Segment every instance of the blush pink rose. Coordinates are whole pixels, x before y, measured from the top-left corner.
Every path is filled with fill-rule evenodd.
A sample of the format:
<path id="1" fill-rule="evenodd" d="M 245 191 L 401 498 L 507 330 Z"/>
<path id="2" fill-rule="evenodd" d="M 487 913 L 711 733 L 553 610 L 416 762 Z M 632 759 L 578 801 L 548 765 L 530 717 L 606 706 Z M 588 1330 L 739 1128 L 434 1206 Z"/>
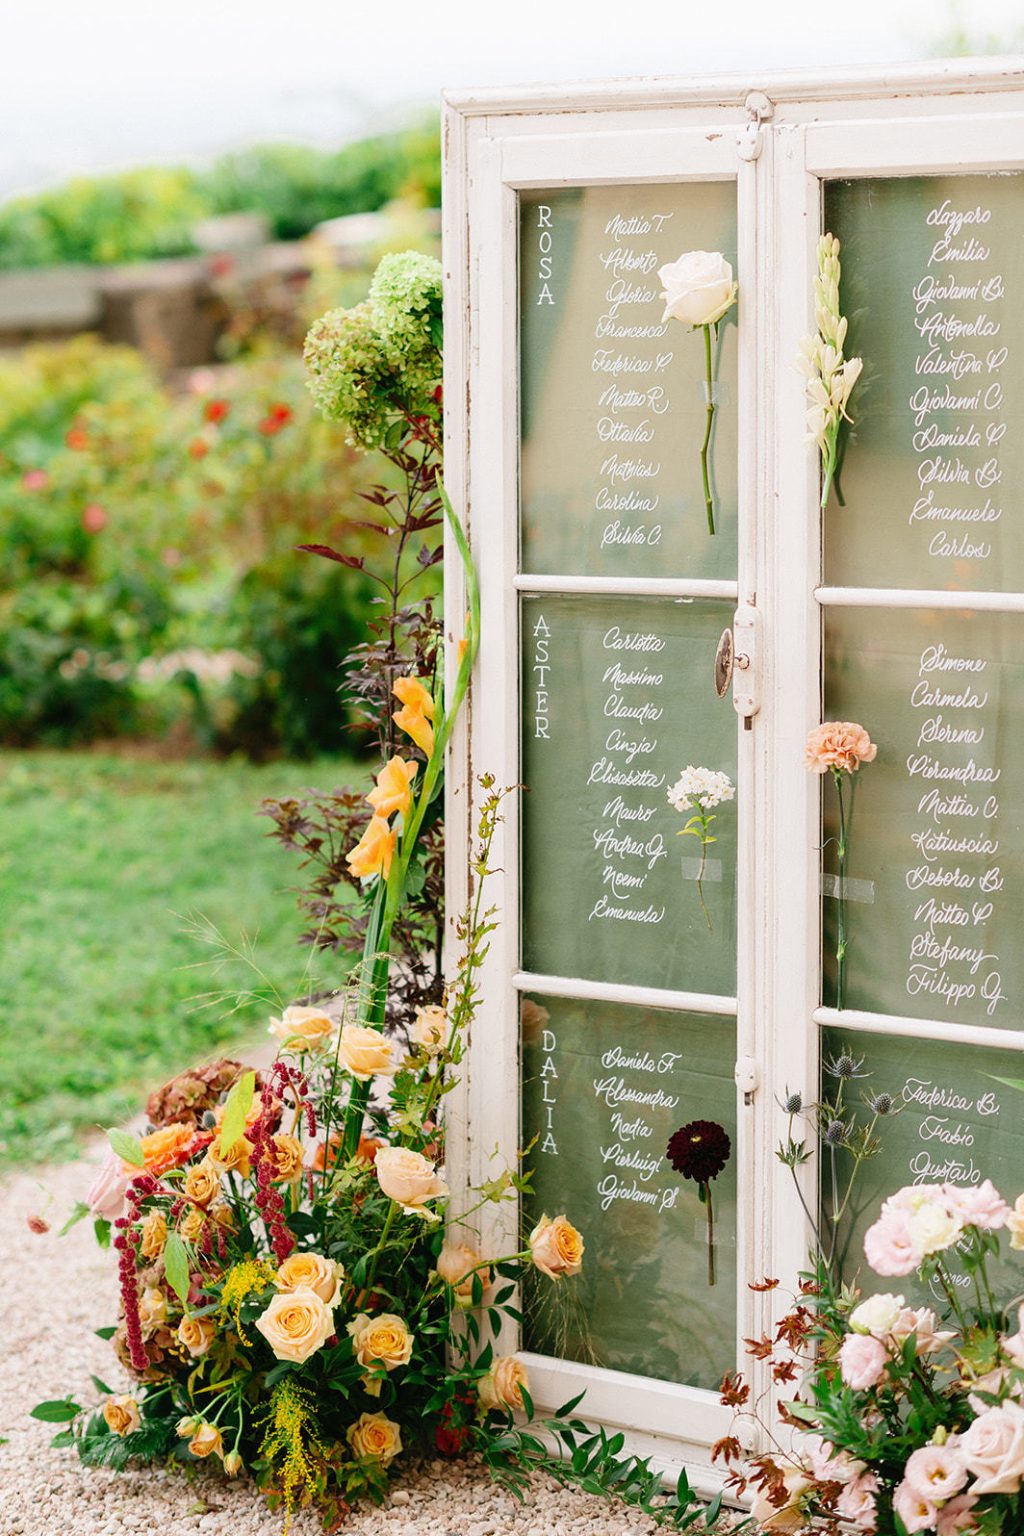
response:
<path id="1" fill-rule="evenodd" d="M 893 1509 L 900 1517 L 909 1536 L 917 1532 L 934 1530 L 938 1512 L 936 1506 L 929 1500 L 921 1496 L 904 1480 L 896 1489 L 893 1498 Z"/>
<path id="2" fill-rule="evenodd" d="M 877 1515 L 876 1496 L 879 1485 L 877 1477 L 873 1473 L 865 1472 L 846 1485 L 836 1502 L 836 1513 L 856 1530 L 874 1532 L 877 1528 Z"/>
<path id="3" fill-rule="evenodd" d="M 854 1390 L 865 1390 L 875 1385 L 882 1377 L 888 1356 L 883 1343 L 871 1335 L 851 1334 L 844 1339 L 839 1355 L 842 1380 Z"/>
<path id="4" fill-rule="evenodd" d="M 955 1336 L 955 1332 L 938 1330 L 935 1312 L 929 1308 L 902 1308 L 891 1329 L 891 1337 L 901 1345 L 911 1333 L 916 1335 L 916 1350 L 919 1355 L 936 1351 Z"/>
<path id="5" fill-rule="evenodd" d="M 1019 1491 L 1024 1473 L 1024 1409 L 1017 1402 L 1007 1401 L 980 1414 L 961 1437 L 961 1449 L 966 1466 L 975 1479 L 970 1491 L 976 1495 L 1012 1493 Z"/>
<path id="6" fill-rule="evenodd" d="M 944 1194 L 950 1209 L 959 1216 L 963 1224 L 990 1230 L 1002 1228 L 1011 1214 L 1011 1208 L 1003 1199 L 990 1180 L 986 1180 L 976 1188 L 949 1184 L 944 1185 Z"/>
<path id="7" fill-rule="evenodd" d="M 881 1214 L 885 1215 L 893 1211 L 903 1211 L 912 1212 L 918 1209 L 924 1204 L 944 1199 L 943 1186 L 938 1184 L 926 1184 L 922 1183 L 903 1187 L 885 1200 L 881 1207 Z"/>
<path id="8" fill-rule="evenodd" d="M 111 1150 L 96 1175 L 86 1194 L 85 1201 L 93 1215 L 113 1222 L 122 1215 L 129 1178 L 123 1161 Z"/>
<path id="9" fill-rule="evenodd" d="M 962 1455 L 954 1439 L 950 1439 L 944 1445 L 930 1444 L 915 1450 L 907 1460 L 904 1470 L 904 1477 L 907 1484 L 924 1499 L 939 1503 L 943 1503 L 961 1490 L 967 1482 L 968 1472 Z"/>
<path id="10" fill-rule="evenodd" d="M 977 1500 L 972 1494 L 962 1494 L 943 1506 L 938 1515 L 936 1530 L 937 1536 L 957 1536 L 977 1530 L 977 1523 L 972 1513 Z"/>
<path id="11" fill-rule="evenodd" d="M 887 1277 L 904 1276 L 913 1272 L 919 1265 L 923 1257 L 911 1239 L 908 1214 L 905 1210 L 895 1208 L 884 1212 L 865 1234 L 864 1250 L 868 1263 L 877 1274 Z"/>

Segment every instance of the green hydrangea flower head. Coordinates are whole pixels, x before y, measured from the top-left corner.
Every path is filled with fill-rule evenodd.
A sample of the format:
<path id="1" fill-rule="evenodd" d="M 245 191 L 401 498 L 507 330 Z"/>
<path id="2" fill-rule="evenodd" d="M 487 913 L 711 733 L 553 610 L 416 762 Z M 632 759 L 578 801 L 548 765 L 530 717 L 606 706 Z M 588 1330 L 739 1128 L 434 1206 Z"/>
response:
<path id="1" fill-rule="evenodd" d="M 310 391 L 319 410 L 329 419 L 345 422 L 350 442 L 367 450 L 380 445 L 400 405 L 402 393 L 401 373 L 376 326 L 374 312 L 369 300 L 356 306 L 331 310 L 314 322 L 305 340 L 304 355 Z"/>
<path id="2" fill-rule="evenodd" d="M 436 259 L 414 250 L 384 256 L 376 269 L 369 292 L 369 300 L 374 309 L 379 331 L 394 350 L 399 361 L 419 367 L 434 367 L 438 373 L 442 336 L 443 269 Z"/>

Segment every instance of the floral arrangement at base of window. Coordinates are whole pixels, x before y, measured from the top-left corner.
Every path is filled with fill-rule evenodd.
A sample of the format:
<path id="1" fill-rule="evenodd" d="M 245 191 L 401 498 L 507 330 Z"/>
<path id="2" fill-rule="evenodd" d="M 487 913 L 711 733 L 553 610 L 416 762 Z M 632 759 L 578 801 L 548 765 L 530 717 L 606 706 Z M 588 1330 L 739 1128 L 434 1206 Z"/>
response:
<path id="1" fill-rule="evenodd" d="M 440 858 L 440 799 L 447 742 L 469 686 L 481 629 L 478 590 L 468 545 L 440 478 L 440 266 L 413 253 L 384 258 L 366 304 L 330 314 L 313 330 L 307 351 L 314 395 L 363 450 L 384 449 L 405 489 L 376 486 L 367 498 L 379 515 L 378 531 L 396 530 L 383 614 L 368 644 L 350 656 L 349 684 L 381 741 L 380 765 L 370 792 L 338 791 L 330 804 L 331 868 L 316 860 L 322 802 L 271 806 L 280 838 L 314 864 L 314 892 L 299 904 L 322 915 L 331 936 L 321 952 L 363 952 L 340 989 L 281 1004 L 269 1027 L 279 1052 L 263 1072 L 226 1060 L 186 1072 L 150 1096 L 145 1134 L 111 1130 L 109 1159 L 72 1219 L 92 1215 L 99 1241 L 115 1253 L 122 1300 L 119 1321 L 101 1331 L 135 1384 L 120 1392 L 93 1378 L 103 1401 L 91 1408 L 67 1397 L 38 1404 L 33 1416 L 58 1427 L 54 1445 L 74 1448 L 86 1464 L 120 1469 L 139 1461 L 218 1464 L 228 1477 L 249 1476 L 286 1518 L 308 1506 L 335 1530 L 359 1498 L 383 1499 L 393 1475 L 413 1453 L 448 1456 L 477 1452 L 494 1477 L 518 1494 L 537 1468 L 598 1494 L 621 1497 L 673 1529 L 711 1529 L 719 1503 L 705 1507 L 682 1478 L 670 1493 L 646 1460 L 624 1452 L 624 1437 L 590 1429 L 576 1414 L 582 1393 L 550 1414 L 535 1415 L 524 1364 L 500 1342 L 517 1332 L 519 1286 L 535 1270 L 550 1287 L 571 1287 L 584 1262 L 584 1240 L 565 1214 L 545 1215 L 504 1252 L 487 1247 L 481 1214 L 529 1192 L 528 1174 L 518 1161 L 467 1195 L 452 1196 L 444 1177 L 444 1100 L 457 1084 L 479 1000 L 479 971 L 497 916 L 485 903 L 490 853 L 505 793 L 486 774 L 479 779 L 470 902 L 459 920 L 452 976 L 431 1002 L 433 965 L 414 963 L 440 930 L 429 868 Z M 409 588 L 438 561 L 432 531 L 442 510 L 463 563 L 469 610 L 447 689 L 440 674 L 437 620 Z M 310 552 L 364 570 L 365 556 L 316 544 Z M 345 877 L 355 893 L 344 907 L 334 902 L 334 888 Z"/>
<path id="2" fill-rule="evenodd" d="M 989 1179 L 977 1185 L 925 1184 L 905 1187 L 886 1199 L 863 1241 L 869 1268 L 885 1281 L 915 1278 L 934 1299 L 934 1305 L 913 1305 L 901 1292 L 829 1288 L 809 1278 L 774 1332 L 748 1342 L 752 1356 L 763 1363 L 775 1391 L 793 1381 L 798 1391 L 768 1423 L 768 1392 L 756 1398 L 742 1377 L 728 1377 L 723 1385 L 723 1401 L 757 1424 L 771 1449 L 746 1461 L 735 1434 L 718 1443 L 714 1453 L 731 1465 L 730 1487 L 754 1491 L 753 1515 L 763 1532 L 865 1532 L 883 1536 L 1018 1536 L 1024 1529 L 1024 1309 L 1017 1300 L 1005 1309 L 996 1299 L 990 1270 L 1005 1231 L 1011 1250 L 1024 1250 L 1024 1194 L 1010 1207 Z M 771 1279 L 753 1289 L 772 1290 L 779 1284 Z"/>

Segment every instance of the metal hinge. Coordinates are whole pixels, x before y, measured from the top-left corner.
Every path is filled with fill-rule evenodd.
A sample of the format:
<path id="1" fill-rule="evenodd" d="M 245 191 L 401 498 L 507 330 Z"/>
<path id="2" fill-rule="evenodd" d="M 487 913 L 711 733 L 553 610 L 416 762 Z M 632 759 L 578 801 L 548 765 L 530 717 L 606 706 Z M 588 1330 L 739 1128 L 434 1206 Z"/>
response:
<path id="1" fill-rule="evenodd" d="M 738 133 L 738 153 L 741 159 L 748 162 L 755 161 L 760 155 L 763 145 L 763 125 L 773 117 L 774 105 L 768 96 L 762 91 L 751 91 L 746 98 L 745 105 L 749 121 Z"/>
<path id="2" fill-rule="evenodd" d="M 744 1094 L 744 1103 L 749 1106 L 752 1102 L 754 1094 L 760 1084 L 760 1077 L 759 1066 L 755 1059 L 749 1056 L 742 1056 L 736 1060 L 735 1071 L 735 1079 L 738 1090 Z"/>

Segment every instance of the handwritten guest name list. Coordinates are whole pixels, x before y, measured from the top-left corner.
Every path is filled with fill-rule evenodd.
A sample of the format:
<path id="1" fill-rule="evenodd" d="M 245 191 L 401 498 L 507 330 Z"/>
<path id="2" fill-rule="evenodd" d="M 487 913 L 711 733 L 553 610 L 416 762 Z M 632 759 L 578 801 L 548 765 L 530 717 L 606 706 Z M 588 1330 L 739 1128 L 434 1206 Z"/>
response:
<path id="1" fill-rule="evenodd" d="M 846 352 L 862 355 L 866 368 L 850 405 L 854 423 L 838 480 L 843 499 L 834 498 L 826 519 L 826 576 L 829 584 L 1024 591 L 1024 520 L 1018 514 L 1016 488 L 1024 471 L 1024 442 L 1013 424 L 1024 353 L 1024 312 L 1017 298 L 1024 285 L 1024 249 L 1019 234 L 1024 213 L 1024 176 L 1013 174 L 832 182 L 826 192 L 825 219 L 842 241 L 843 306 L 851 321 Z"/>
<path id="2" fill-rule="evenodd" d="M 667 790 L 694 752 L 715 752 L 715 763 L 728 771 L 735 752 L 735 725 L 706 682 L 717 634 L 729 617 L 725 605 L 676 603 L 650 599 L 532 598 L 523 603 L 524 743 L 524 960 L 531 971 L 728 992 L 732 977 L 734 839 L 726 826 L 705 874 L 715 884 L 719 929 L 710 934 L 701 916 L 688 865 L 696 863 L 676 837 L 682 822 L 667 802 Z"/>
<path id="3" fill-rule="evenodd" d="M 676 321 L 664 321 L 659 269 L 685 251 L 731 228 L 731 192 L 712 183 L 687 186 L 572 189 L 524 198 L 521 210 L 521 305 L 523 565 L 530 571 L 575 573 L 686 574 L 695 560 L 735 564 L 732 532 L 712 542 L 702 530 L 698 450 L 703 430 L 702 350 Z M 714 460 L 721 476 L 720 495 L 732 510 L 735 479 L 734 425 L 723 424 Z M 730 331 L 725 376 L 731 373 L 735 336 Z"/>

